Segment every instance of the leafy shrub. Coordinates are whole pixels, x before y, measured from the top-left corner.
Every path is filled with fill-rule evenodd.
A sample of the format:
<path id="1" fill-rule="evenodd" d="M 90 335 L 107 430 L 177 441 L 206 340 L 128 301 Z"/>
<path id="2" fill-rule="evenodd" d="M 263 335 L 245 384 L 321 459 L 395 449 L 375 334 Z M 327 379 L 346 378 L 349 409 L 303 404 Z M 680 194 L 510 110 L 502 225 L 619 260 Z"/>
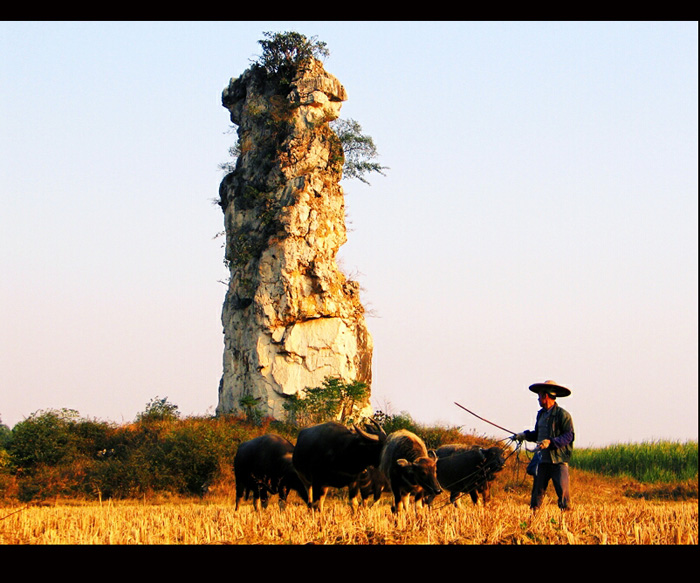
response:
<path id="1" fill-rule="evenodd" d="M 179 425 L 165 437 L 162 448 L 163 454 L 163 463 L 175 478 L 174 483 L 177 487 L 178 492 L 201 495 L 203 491 L 203 486 L 212 479 L 222 464 L 233 464 L 233 453 L 238 445 L 227 432 L 226 424 L 218 424 L 214 422 L 196 421 Z"/>
<path id="2" fill-rule="evenodd" d="M 349 423 L 357 421 L 357 406 L 367 397 L 368 391 L 367 384 L 360 381 L 345 382 L 340 377 L 326 377 L 320 387 L 305 388 L 302 395 L 291 395 L 283 405 L 289 416 L 289 420 L 296 425 L 304 426 L 331 421 L 338 421 L 342 423 Z"/>
<path id="3" fill-rule="evenodd" d="M 403 429 L 419 434 L 421 430 L 419 426 L 411 417 L 408 413 L 404 412 L 397 414 L 387 414 L 378 410 L 373 417 L 383 428 L 387 434 Z"/>
<path id="4" fill-rule="evenodd" d="M 269 74 L 274 74 L 284 76 L 291 76 L 301 64 L 312 58 L 321 59 L 330 55 L 325 42 L 317 41 L 315 36 L 308 38 L 304 35 L 292 31 L 281 33 L 263 32 L 264 39 L 258 41 L 263 50 L 255 65 L 263 69 Z"/>
<path id="5" fill-rule="evenodd" d="M 0 420 L 0 450 L 4 449 L 11 438 L 12 433 L 10 428 L 4 424 Z"/>
<path id="6" fill-rule="evenodd" d="M 56 464 L 65 459 L 69 459 L 76 453 L 75 440 L 70 432 L 77 416 L 77 412 L 66 409 L 41 411 L 35 412 L 28 418 L 16 424 L 12 431 L 12 435 L 7 444 L 7 450 L 14 467 L 21 470 L 31 470 L 42 464 Z"/>
<path id="7" fill-rule="evenodd" d="M 257 425 L 235 417 L 223 416 L 214 418 L 196 417 L 174 420 L 140 422 L 117 428 L 108 442 L 108 446 L 91 466 L 86 478 L 90 485 L 84 489 L 88 494 L 119 498 L 149 495 L 155 492 L 202 495 L 204 485 L 215 481 L 231 467 L 238 444 L 260 434 L 267 429 L 265 425 Z"/>
<path id="8" fill-rule="evenodd" d="M 371 136 L 362 134 L 362 128 L 358 122 L 353 119 L 343 119 L 339 118 L 329 123 L 341 144 L 344 158 L 343 163 L 343 173 L 345 178 L 356 178 L 368 185 L 369 183 L 365 176 L 373 171 L 383 175 L 387 168 L 373 161 L 379 154 Z"/>
<path id="9" fill-rule="evenodd" d="M 136 423 L 144 423 L 164 421 L 172 421 L 178 419 L 180 415 L 178 410 L 178 406 L 169 402 L 167 397 L 162 398 L 156 397 L 149 401 L 144 411 L 138 414 L 136 418 Z"/>
<path id="10" fill-rule="evenodd" d="M 250 395 L 244 395 L 239 400 L 239 405 L 243 408 L 247 422 L 257 425 L 261 425 L 264 419 L 264 415 L 260 407 L 261 398 Z"/>

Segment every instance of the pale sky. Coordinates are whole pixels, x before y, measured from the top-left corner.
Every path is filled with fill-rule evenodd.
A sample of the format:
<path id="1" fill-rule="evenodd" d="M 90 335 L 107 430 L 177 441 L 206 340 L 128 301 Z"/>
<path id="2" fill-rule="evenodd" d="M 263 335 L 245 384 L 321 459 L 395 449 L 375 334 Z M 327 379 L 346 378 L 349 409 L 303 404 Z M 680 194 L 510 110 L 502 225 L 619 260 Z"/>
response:
<path id="1" fill-rule="evenodd" d="M 371 177 L 371 186 L 345 179 L 349 239 L 338 256 L 342 268 L 359 279 L 374 341 L 372 403 L 387 413 L 408 412 L 417 422 L 463 426 L 465 431 L 500 438 L 508 435 L 459 409 L 454 401 L 514 433 L 533 426 L 538 405 L 528 385 L 553 378 L 573 391 L 559 403 L 573 415 L 578 447 L 698 437 L 698 22 L 246 22 L 1 22 L 0 35 L 0 420 L 10 427 L 38 410 L 70 408 L 87 418 L 128 423 L 155 397 L 167 397 L 185 415 L 211 415 L 216 407 L 223 352 L 221 310 L 225 293 L 221 210 L 213 204 L 233 137 L 228 112 L 221 105 L 221 90 L 259 55 L 263 32 L 293 30 L 326 42 L 331 53 L 324 65 L 348 90 L 340 117 L 356 119 L 374 140 L 388 175 Z"/>

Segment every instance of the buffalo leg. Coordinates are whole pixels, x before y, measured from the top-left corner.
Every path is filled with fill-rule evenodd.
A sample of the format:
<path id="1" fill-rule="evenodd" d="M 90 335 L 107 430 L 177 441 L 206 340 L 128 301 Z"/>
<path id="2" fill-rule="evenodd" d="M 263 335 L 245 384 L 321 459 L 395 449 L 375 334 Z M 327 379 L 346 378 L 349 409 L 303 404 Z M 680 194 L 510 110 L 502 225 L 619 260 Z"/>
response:
<path id="1" fill-rule="evenodd" d="M 278 505 L 281 510 L 284 510 L 286 507 L 286 502 L 289 491 L 289 490 L 286 486 L 282 486 L 279 488 L 279 492 Z"/>
<path id="2" fill-rule="evenodd" d="M 490 488 L 488 485 L 481 491 L 483 504 L 485 507 L 487 503 L 490 499 Z"/>
<path id="3" fill-rule="evenodd" d="M 246 501 L 248 497 L 248 492 L 247 488 L 237 482 L 236 485 L 236 493 L 235 510 L 239 509 L 240 500 L 245 496 Z"/>
<path id="4" fill-rule="evenodd" d="M 407 512 L 409 508 L 410 496 L 411 496 L 410 492 L 403 494 L 398 490 L 394 490 L 393 494 L 394 496 L 394 503 L 392 506 L 392 512 L 396 513 L 400 513 L 402 509 Z"/>
<path id="5" fill-rule="evenodd" d="M 355 481 L 348 486 L 348 499 L 352 512 L 354 513 L 360 505 L 364 503 L 364 498 L 361 498 L 361 491 L 360 486 L 358 481 Z"/>
<path id="6" fill-rule="evenodd" d="M 307 504 L 308 508 L 315 510 L 322 510 L 324 501 L 329 487 L 316 484 L 317 485 L 310 485 L 307 487 L 308 495 Z"/>
<path id="7" fill-rule="evenodd" d="M 263 509 L 266 509 L 268 505 L 269 499 L 269 495 L 267 490 L 263 488 L 260 495 L 261 505 Z"/>
<path id="8" fill-rule="evenodd" d="M 359 492 L 355 492 L 354 495 L 349 493 L 349 501 L 352 513 L 355 513 L 360 505 L 364 505 L 364 499 L 361 498 Z"/>
<path id="9" fill-rule="evenodd" d="M 399 511 L 399 505 L 401 501 L 401 496 L 399 490 L 395 489 L 392 488 L 393 503 L 391 507 L 392 512 L 394 513 L 398 513 Z"/>
<path id="10" fill-rule="evenodd" d="M 260 488 L 256 487 L 253 492 L 253 505 L 256 511 L 260 511 L 261 507 L 260 497 L 261 495 Z"/>
<path id="11" fill-rule="evenodd" d="M 319 486 L 317 485 L 314 489 L 314 508 L 321 512 L 322 512 L 326 496 L 329 488 L 326 486 Z"/>

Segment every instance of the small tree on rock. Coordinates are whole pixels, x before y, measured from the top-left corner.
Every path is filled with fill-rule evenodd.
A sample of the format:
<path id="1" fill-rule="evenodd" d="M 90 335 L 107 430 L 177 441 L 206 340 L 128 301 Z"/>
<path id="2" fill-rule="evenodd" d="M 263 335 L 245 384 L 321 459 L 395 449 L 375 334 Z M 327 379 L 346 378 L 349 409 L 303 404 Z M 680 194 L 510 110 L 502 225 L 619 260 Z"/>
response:
<path id="1" fill-rule="evenodd" d="M 355 421 L 356 406 L 366 398 L 368 393 L 367 383 L 359 381 L 346 382 L 337 377 L 326 377 L 321 386 L 312 388 L 308 387 L 304 390 L 302 395 L 295 394 L 290 396 L 283 406 L 288 413 L 290 422 L 302 426 L 331 421 L 337 421 L 347 424 Z"/>
<path id="2" fill-rule="evenodd" d="M 265 39 L 257 41 L 264 49 L 254 65 L 263 69 L 269 74 L 288 76 L 294 73 L 301 64 L 311 58 L 315 58 L 321 60 L 330 54 L 325 42 L 317 41 L 315 36 L 309 38 L 297 32 L 290 31 L 282 33 L 263 32 Z"/>

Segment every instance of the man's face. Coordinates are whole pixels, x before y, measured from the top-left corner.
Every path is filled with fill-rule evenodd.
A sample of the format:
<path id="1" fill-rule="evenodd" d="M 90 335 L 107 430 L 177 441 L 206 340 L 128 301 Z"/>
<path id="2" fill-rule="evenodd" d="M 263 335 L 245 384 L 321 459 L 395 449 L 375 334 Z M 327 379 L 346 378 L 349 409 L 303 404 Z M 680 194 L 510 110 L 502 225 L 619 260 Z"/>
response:
<path id="1" fill-rule="evenodd" d="M 545 392 L 540 392 L 538 395 L 538 401 L 541 407 L 547 410 L 551 408 L 555 402 L 555 400 Z"/>

